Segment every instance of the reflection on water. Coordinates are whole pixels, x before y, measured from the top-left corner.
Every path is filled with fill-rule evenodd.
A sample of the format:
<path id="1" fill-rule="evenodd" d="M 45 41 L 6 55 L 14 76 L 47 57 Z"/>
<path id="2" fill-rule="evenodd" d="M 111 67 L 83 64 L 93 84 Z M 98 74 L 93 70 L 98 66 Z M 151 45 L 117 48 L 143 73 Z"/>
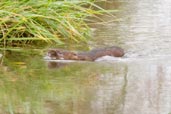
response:
<path id="1" fill-rule="evenodd" d="M 171 0 L 123 0 L 122 2 L 118 0 L 118 2 L 111 2 L 101 5 L 109 9 L 118 8 L 121 12 L 114 13 L 115 17 L 101 17 L 110 20 L 120 18 L 120 21 L 114 22 L 104 25 L 98 25 L 94 26 L 95 30 L 93 39 L 90 43 L 91 46 L 98 47 L 117 45 L 123 47 L 126 51 L 126 56 L 125 58 L 102 60 L 94 62 L 84 62 L 60 63 L 44 61 L 41 56 L 39 56 L 35 53 L 29 51 L 21 52 L 14 52 L 6 53 L 5 57 L 1 59 L 0 74 L 0 102 L 0 114 L 167 114 L 171 113 L 171 88 L 170 90 L 171 82 L 171 49 L 169 48 L 171 44 Z"/>
<path id="2" fill-rule="evenodd" d="M 168 114 L 170 111 L 171 101 L 170 97 L 171 89 L 167 87 L 169 87 L 171 83 L 170 81 L 171 69 L 170 64 L 171 60 L 169 63 L 164 63 L 156 61 L 152 61 L 146 60 L 148 61 L 142 61 L 134 62 L 134 65 L 129 65 L 129 69 L 128 76 L 130 76 L 128 79 L 127 93 L 125 103 L 124 113 L 126 114 L 127 112 L 135 114 L 137 113 L 150 114 Z"/>
<path id="3" fill-rule="evenodd" d="M 114 113 L 119 114 L 167 114 L 171 112 L 171 89 L 169 88 L 171 83 L 171 62 L 170 57 L 171 51 L 170 47 L 171 43 L 171 6 L 171 0 L 126 0 L 126 2 L 123 2 L 119 5 L 120 13 L 115 15 L 122 18 L 121 22 L 116 23 L 112 23 L 105 25 L 99 26 L 94 35 L 94 39 L 99 41 L 95 43 L 97 47 L 105 45 L 117 45 L 122 46 L 127 51 L 126 58 L 121 61 L 127 64 L 128 70 L 127 74 L 127 83 L 125 88 L 124 99 L 122 103 L 117 108 L 114 104 L 117 100 L 114 101 L 110 100 L 111 105 L 106 107 L 107 103 L 103 103 L 102 110 L 99 111 L 99 113 L 104 114 L 110 114 Z M 115 95 L 112 93 L 108 95 L 105 93 L 101 96 L 106 96 L 110 97 L 110 95 Z M 108 86 L 108 88 L 112 88 L 114 92 L 115 86 Z M 101 91 L 106 91 L 102 87 Z M 116 94 L 113 99 L 118 97 Z M 117 90 L 121 90 L 119 86 Z M 99 103 L 99 100 L 95 101 Z M 116 110 L 111 110 L 116 108 Z M 110 81 L 107 82 L 110 83 Z"/>
<path id="4" fill-rule="evenodd" d="M 119 67 L 124 66 L 117 62 L 115 65 L 107 63 L 83 62 L 69 63 L 61 66 L 61 65 L 53 63 L 47 63 L 42 60 L 42 57 L 33 54 L 30 57 L 30 53 L 16 52 L 11 52 L 6 54 L 4 60 L 3 58 L 3 63 L 0 67 L 0 79 L 1 77 L 0 86 L 1 84 L 0 93 L 0 98 L 1 102 L 0 107 L 0 114 L 10 113 L 25 114 L 29 114 L 33 113 L 40 114 L 45 114 L 49 113 L 54 114 L 70 114 L 81 113 L 85 114 L 90 113 L 95 113 L 93 106 L 96 106 L 96 98 L 98 99 L 101 97 L 103 101 L 103 90 L 102 95 L 98 88 L 104 87 L 102 85 L 106 88 L 109 86 L 108 81 L 111 79 L 116 82 L 118 82 L 117 79 L 121 79 L 120 83 L 124 82 L 122 75 L 126 70 L 126 65 L 122 69 Z M 107 91 L 106 90 L 107 94 L 106 98 L 113 92 Z M 109 75 L 109 80 L 104 78 Z M 116 85 L 113 82 L 109 85 Z M 123 84 L 120 88 L 124 88 Z M 96 95 L 96 90 L 99 94 Z M 103 109 L 103 107 L 100 108 Z"/>

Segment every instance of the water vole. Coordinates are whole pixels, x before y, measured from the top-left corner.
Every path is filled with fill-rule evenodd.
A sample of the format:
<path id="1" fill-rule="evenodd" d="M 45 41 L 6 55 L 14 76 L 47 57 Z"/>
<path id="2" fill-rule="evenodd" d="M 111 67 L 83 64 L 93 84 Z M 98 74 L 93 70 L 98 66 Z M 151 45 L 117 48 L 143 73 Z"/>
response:
<path id="1" fill-rule="evenodd" d="M 108 47 L 104 48 L 95 49 L 85 52 L 75 52 L 69 51 L 58 49 L 52 49 L 48 51 L 48 56 L 52 59 L 56 59 L 71 60 L 77 60 L 92 61 L 97 60 L 95 59 L 99 58 L 103 56 L 105 56 L 109 55 L 107 56 L 122 57 L 124 54 L 124 50 L 119 47 L 113 46 L 112 47 Z"/>

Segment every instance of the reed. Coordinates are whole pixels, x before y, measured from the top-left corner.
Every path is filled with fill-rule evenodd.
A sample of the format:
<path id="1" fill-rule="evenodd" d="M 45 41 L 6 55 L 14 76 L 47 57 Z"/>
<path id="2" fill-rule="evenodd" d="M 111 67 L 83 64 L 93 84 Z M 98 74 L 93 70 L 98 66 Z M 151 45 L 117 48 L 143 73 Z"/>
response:
<path id="1" fill-rule="evenodd" d="M 0 5 L 0 45 L 14 45 L 25 44 L 36 41 L 55 42 L 59 44 L 64 44 L 66 40 L 67 41 L 70 40 L 75 42 L 86 41 L 89 35 L 90 30 L 85 21 L 91 21 L 87 19 L 87 17 L 92 16 L 94 16 L 98 14 L 101 14 L 106 11 L 104 10 L 93 3 L 92 0 L 66 0 L 62 1 L 54 0 L 1 0 Z M 96 7 L 96 10 L 94 10 L 94 7 Z"/>

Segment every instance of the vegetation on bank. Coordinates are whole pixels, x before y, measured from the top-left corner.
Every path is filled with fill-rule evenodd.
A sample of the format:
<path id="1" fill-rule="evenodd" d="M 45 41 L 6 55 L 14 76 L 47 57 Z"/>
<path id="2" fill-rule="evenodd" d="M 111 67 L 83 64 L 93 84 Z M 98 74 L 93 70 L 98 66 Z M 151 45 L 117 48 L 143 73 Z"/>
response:
<path id="1" fill-rule="evenodd" d="M 93 3 L 92 0 L 59 0 L 61 1 L 55 0 L 18 0 L 12 1 L 14 0 L 1 0 L 0 5 L 0 46 L 9 45 L 16 46 L 35 42 L 36 41 L 55 42 L 59 44 L 62 44 L 67 41 L 72 41 L 76 42 L 83 41 L 87 41 L 87 39 L 89 35 L 89 28 L 86 23 L 88 21 L 87 17 L 92 16 L 94 16 L 103 12 L 105 12 L 105 10 L 104 10 Z"/>

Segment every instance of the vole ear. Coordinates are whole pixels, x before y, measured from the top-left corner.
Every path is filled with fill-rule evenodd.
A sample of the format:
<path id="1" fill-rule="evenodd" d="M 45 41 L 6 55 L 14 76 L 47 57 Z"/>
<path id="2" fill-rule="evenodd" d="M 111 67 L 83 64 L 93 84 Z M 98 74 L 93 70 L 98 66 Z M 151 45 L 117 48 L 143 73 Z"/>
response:
<path id="1" fill-rule="evenodd" d="M 52 50 L 48 51 L 48 56 L 56 56 L 56 51 L 55 50 Z"/>

